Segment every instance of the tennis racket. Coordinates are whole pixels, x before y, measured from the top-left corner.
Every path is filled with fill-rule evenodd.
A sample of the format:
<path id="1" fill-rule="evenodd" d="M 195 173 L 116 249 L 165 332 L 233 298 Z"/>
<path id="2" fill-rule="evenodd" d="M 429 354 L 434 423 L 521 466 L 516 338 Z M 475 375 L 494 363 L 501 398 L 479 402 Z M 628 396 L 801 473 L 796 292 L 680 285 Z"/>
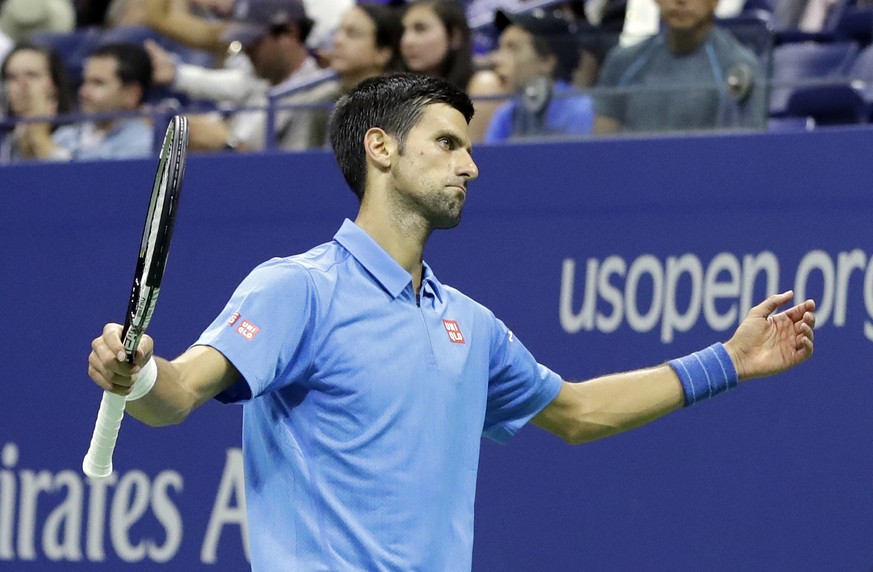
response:
<path id="1" fill-rule="evenodd" d="M 175 115 L 168 125 L 161 149 L 144 228 L 122 336 L 123 343 L 128 362 L 132 363 L 140 340 L 152 317 L 157 300 L 166 263 L 186 162 L 188 139 L 187 118 Z M 89 477 L 99 479 L 108 477 L 112 472 L 112 457 L 125 408 L 125 397 L 104 391 L 89 448 L 83 460 L 82 470 Z"/>

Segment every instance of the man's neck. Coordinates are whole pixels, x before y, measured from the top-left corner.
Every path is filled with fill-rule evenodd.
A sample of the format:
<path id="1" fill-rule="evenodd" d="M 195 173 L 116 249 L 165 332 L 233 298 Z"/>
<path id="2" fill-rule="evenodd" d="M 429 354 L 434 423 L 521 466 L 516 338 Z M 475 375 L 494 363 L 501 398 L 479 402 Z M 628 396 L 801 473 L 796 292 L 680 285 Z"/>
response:
<path id="1" fill-rule="evenodd" d="M 697 50 L 706 40 L 713 25 L 713 21 L 708 21 L 695 28 L 688 30 L 683 30 L 667 29 L 666 34 L 667 45 L 670 51 L 675 55 L 679 56 L 691 54 Z"/>
<path id="2" fill-rule="evenodd" d="M 295 54 L 291 60 L 288 74 L 278 82 L 271 84 L 274 86 L 282 84 L 292 78 L 300 71 L 307 60 L 308 54 L 305 49 Z"/>
<path id="3" fill-rule="evenodd" d="M 94 127 L 97 132 L 104 134 L 106 134 L 113 130 L 122 119 L 105 119 L 105 120 L 94 121 Z"/>
<path id="4" fill-rule="evenodd" d="M 393 216 L 384 209 L 368 208 L 363 204 L 354 222 L 380 245 L 400 266 L 410 273 L 415 293 L 418 294 L 421 285 L 423 269 L 422 265 L 423 255 L 423 250 L 430 233 L 430 229 L 412 215 L 398 218 Z"/>

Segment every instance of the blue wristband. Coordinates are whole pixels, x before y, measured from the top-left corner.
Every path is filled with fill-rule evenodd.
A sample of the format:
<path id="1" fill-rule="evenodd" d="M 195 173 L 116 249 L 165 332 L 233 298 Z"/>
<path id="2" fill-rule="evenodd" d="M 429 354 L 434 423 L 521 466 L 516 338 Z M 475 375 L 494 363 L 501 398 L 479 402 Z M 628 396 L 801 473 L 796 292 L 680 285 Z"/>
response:
<path id="1" fill-rule="evenodd" d="M 717 343 L 705 349 L 668 362 L 677 374 L 681 383 L 684 395 L 684 406 L 688 407 L 700 401 L 715 396 L 737 386 L 738 376 L 735 366 L 722 343 Z"/>

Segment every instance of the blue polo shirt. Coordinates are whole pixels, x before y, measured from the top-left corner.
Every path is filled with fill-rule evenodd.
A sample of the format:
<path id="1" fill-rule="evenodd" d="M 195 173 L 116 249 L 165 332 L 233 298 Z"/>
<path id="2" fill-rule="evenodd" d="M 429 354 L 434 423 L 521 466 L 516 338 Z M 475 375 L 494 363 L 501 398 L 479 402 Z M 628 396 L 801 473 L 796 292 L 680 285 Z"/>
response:
<path id="1" fill-rule="evenodd" d="M 254 270 L 241 284 L 222 313 L 197 341 L 223 352 L 245 379 L 217 397 L 224 402 L 244 402 L 243 444 L 252 567 L 255 571 L 470 570 L 472 560 L 474 499 L 481 435 L 504 442 L 556 397 L 562 382 L 558 375 L 538 364 L 513 333 L 486 308 L 438 281 L 426 263 L 419 298 L 413 292 L 411 276 L 360 228 L 347 219 L 332 241 L 300 255 L 268 261 Z"/>

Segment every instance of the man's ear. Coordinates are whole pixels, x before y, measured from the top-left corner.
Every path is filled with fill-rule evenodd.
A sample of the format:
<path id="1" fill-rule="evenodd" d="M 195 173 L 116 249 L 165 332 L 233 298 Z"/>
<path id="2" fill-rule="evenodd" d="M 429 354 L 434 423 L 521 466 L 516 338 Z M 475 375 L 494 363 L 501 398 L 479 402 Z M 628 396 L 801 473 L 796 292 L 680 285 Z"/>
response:
<path id="1" fill-rule="evenodd" d="M 373 163 L 379 168 L 385 170 L 390 168 L 397 150 L 396 140 L 381 129 L 381 128 L 370 128 L 365 134 L 364 139 L 364 147 L 369 161 Z"/>
<path id="2" fill-rule="evenodd" d="M 142 102 L 144 93 L 142 85 L 135 83 L 122 85 L 122 100 L 125 110 L 137 110 Z"/>
<path id="3" fill-rule="evenodd" d="M 549 54 L 540 58 L 538 67 L 541 74 L 553 78 L 558 62 L 557 57 L 553 54 Z"/>

